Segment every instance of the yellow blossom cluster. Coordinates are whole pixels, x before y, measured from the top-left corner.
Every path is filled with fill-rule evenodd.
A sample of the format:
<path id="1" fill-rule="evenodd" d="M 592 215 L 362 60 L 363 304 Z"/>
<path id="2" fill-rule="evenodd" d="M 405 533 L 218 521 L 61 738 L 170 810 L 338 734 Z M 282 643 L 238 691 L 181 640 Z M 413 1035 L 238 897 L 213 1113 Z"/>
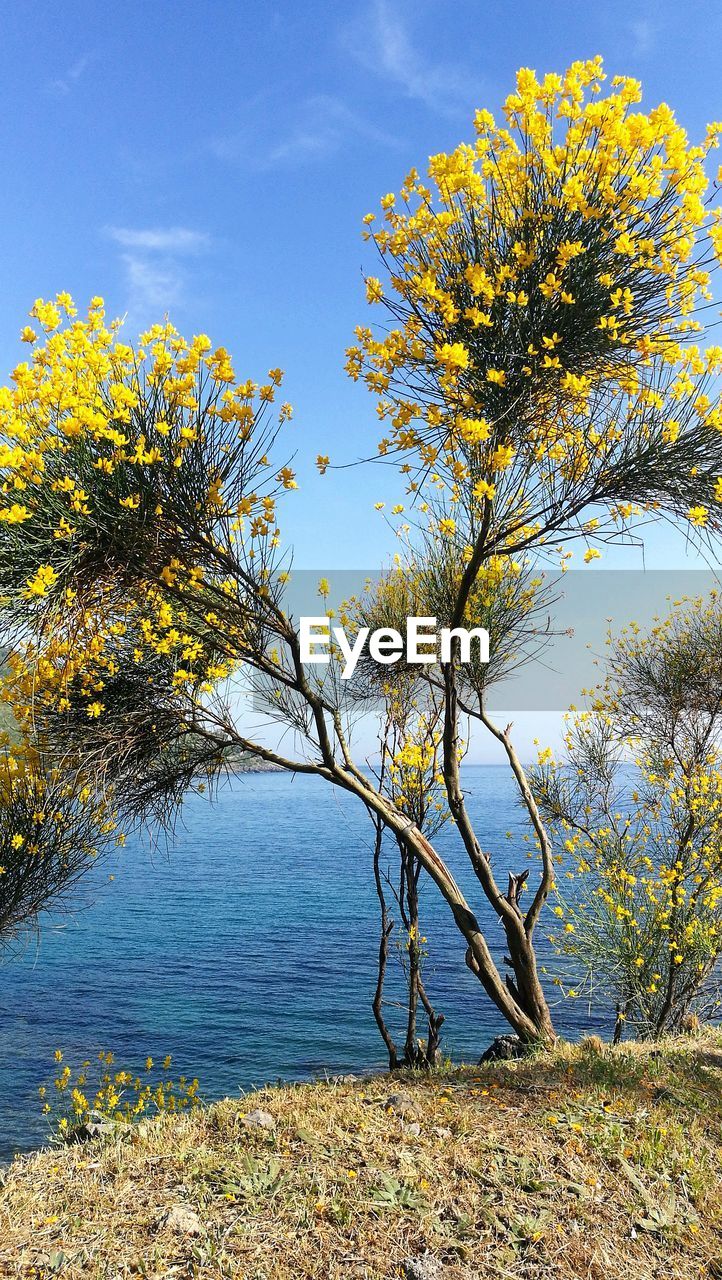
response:
<path id="1" fill-rule="evenodd" d="M 428 834 L 438 829 L 448 817 L 448 806 L 444 789 L 442 766 L 442 732 L 436 725 L 436 718 L 427 712 L 417 713 L 415 706 L 410 717 L 407 713 L 401 732 L 397 733 L 392 742 L 388 760 L 388 789 L 397 808 Z M 393 693 L 389 688 L 389 697 L 393 702 Z"/>
<path id="2" fill-rule="evenodd" d="M 62 1050 L 56 1050 L 54 1055 L 59 1071 L 53 1082 L 52 1093 L 47 1085 L 40 1086 L 38 1091 L 44 1114 L 49 1117 L 55 1138 L 61 1141 L 72 1141 L 77 1131 L 95 1115 L 107 1123 L 131 1124 L 146 1114 L 184 1111 L 200 1105 L 198 1079 L 180 1075 L 177 1081 L 166 1075 L 154 1081 L 148 1077 L 154 1066 L 152 1057 L 147 1057 L 144 1075 L 122 1068 L 117 1070 L 113 1052 L 100 1051 L 95 1061 L 87 1058 L 76 1072 L 64 1061 Z M 171 1055 L 166 1055 L 161 1063 L 166 1074 L 171 1069 Z"/>
<path id="3" fill-rule="evenodd" d="M 37 301 L 32 313 L 41 334 L 24 333 L 33 355 L 13 371 L 13 385 L 0 389 L 0 571 L 7 617 L 19 634 L 4 695 L 25 725 L 40 707 L 68 713 L 76 706 L 92 721 L 104 715 L 108 685 L 133 663 L 153 685 L 208 687 L 227 677 L 243 651 L 242 567 L 254 566 L 261 583 L 279 539 L 275 505 L 279 494 L 297 486 L 292 467 L 274 465 L 268 454 L 280 427 L 292 415 L 288 403 L 275 406 L 283 373 L 274 367 L 263 384 L 236 378 L 229 353 L 201 334 L 186 342 L 169 323 L 149 328 L 136 348 L 122 341 L 117 322 L 107 324 L 101 298 L 93 299 L 85 319 L 78 319 L 71 298 L 61 293 L 53 302 Z"/>
<path id="4" fill-rule="evenodd" d="M 605 92 L 601 58 L 574 63 L 564 75 L 519 70 L 515 92 L 506 99 L 502 125 L 485 110 L 475 114 L 475 141 L 431 158 L 427 181 L 412 169 L 399 194 L 383 197 L 381 224 L 369 213 L 365 233 L 378 249 L 386 278 L 367 280 L 368 301 L 386 308 L 393 325 L 381 332 L 362 325 L 348 354 L 347 371 L 372 391 L 386 433 L 380 443 L 381 454 L 396 453 L 414 491 L 426 479 L 470 492 L 480 509 L 505 495 L 509 506 L 524 508 L 529 499 L 518 476 L 538 468 L 537 484 L 553 489 L 555 474 L 578 487 L 631 431 L 672 440 L 691 416 L 718 432 L 722 427 L 719 400 L 709 395 L 709 384 L 722 367 L 722 348 L 700 346 L 701 316 L 712 299 L 712 273 L 722 258 L 722 211 L 709 203 L 708 154 L 718 143 L 719 125 L 711 125 L 702 143 L 693 146 L 668 105 L 641 111 L 641 85 L 631 78 L 615 77 Z M 696 525 L 704 525 L 707 506 L 697 502 L 689 514 Z M 530 508 L 524 538 L 544 530 Z M 628 520 L 633 510 L 618 506 L 614 518 Z"/>

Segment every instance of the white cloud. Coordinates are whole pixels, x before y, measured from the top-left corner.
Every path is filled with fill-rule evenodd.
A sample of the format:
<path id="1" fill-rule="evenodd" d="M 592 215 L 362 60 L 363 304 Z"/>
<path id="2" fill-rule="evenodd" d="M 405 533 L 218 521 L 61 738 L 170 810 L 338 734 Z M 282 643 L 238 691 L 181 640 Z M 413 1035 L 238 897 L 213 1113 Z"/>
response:
<path id="1" fill-rule="evenodd" d="M 48 91 L 59 96 L 67 96 L 86 70 L 90 60 L 89 56 L 85 56 L 78 59 L 64 74 L 64 75 L 49 82 L 47 86 Z"/>
<path id="2" fill-rule="evenodd" d="M 397 5 L 391 5 L 388 0 L 373 0 L 370 10 L 344 33 L 344 43 L 360 64 L 394 82 L 404 95 L 418 101 L 443 114 L 456 114 L 473 106 L 484 90 L 484 81 L 459 65 L 437 61 L 415 47 Z"/>
<path id="3" fill-rule="evenodd" d="M 127 311 L 133 315 L 156 313 L 155 318 L 159 320 L 170 307 L 178 305 L 182 297 L 183 285 L 183 273 L 171 264 L 159 265 L 158 263 L 130 254 L 123 254 L 121 260 L 125 268 L 128 291 Z"/>
<path id="4" fill-rule="evenodd" d="M 281 129 L 277 127 L 278 113 L 268 106 L 253 124 L 238 132 L 211 140 L 210 149 L 218 159 L 235 162 L 242 161 L 260 170 L 297 166 L 324 159 L 336 153 L 353 138 L 364 138 L 383 146 L 394 146 L 398 143 L 392 135 L 376 127 L 354 112 L 339 98 L 329 95 L 317 94 L 304 99 L 283 122 Z"/>
<path id="5" fill-rule="evenodd" d="M 126 325 L 130 331 L 147 327 L 151 323 L 162 320 L 169 310 L 183 305 L 188 272 L 186 260 L 206 250 L 211 244 L 210 237 L 204 233 L 178 226 L 140 229 L 121 227 L 106 227 L 105 234 L 124 250 L 120 256 L 126 286 Z"/>
<path id="6" fill-rule="evenodd" d="M 641 56 L 648 54 L 652 49 L 655 43 L 656 33 L 656 29 L 653 23 L 648 19 L 643 18 L 630 23 L 630 30 L 634 44 L 634 52 Z"/>
<path id="7" fill-rule="evenodd" d="M 107 227 L 107 235 L 124 248 L 149 252 L 161 252 L 175 254 L 197 253 L 207 248 L 210 242 L 208 236 L 204 233 L 182 227 L 143 229 L 135 229 L 120 227 Z"/>

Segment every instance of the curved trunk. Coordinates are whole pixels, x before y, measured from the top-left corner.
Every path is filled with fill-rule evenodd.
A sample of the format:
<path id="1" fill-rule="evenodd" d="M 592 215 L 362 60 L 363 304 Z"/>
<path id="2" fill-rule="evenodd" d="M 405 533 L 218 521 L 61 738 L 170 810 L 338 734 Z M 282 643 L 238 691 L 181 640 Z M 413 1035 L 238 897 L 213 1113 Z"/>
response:
<path id="1" fill-rule="evenodd" d="M 437 886 L 450 908 L 457 926 L 467 944 L 466 961 L 497 1008 L 524 1042 L 553 1041 L 556 1037 L 547 1004 L 538 978 L 532 945 L 528 938 L 525 944 L 519 935 L 515 936 L 513 949 L 519 960 L 523 979 L 520 990 L 504 981 L 494 961 L 478 920 L 450 871 L 427 838 L 381 795 L 358 778 L 337 766 L 333 775 L 333 782 L 360 798 L 408 848 Z M 523 921 L 519 919 L 523 934 Z"/>

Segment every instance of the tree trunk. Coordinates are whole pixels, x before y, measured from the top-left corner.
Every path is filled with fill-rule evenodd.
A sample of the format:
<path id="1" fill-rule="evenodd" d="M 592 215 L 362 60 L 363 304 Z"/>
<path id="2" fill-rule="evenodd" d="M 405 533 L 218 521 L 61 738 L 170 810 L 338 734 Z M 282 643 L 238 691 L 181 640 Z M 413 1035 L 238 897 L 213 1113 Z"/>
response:
<path id="1" fill-rule="evenodd" d="M 389 941 L 395 924 L 389 915 L 384 891 L 380 865 L 384 827 L 380 818 L 375 817 L 376 834 L 374 848 L 374 876 L 377 895 L 380 907 L 380 924 L 377 981 L 372 1008 L 377 1027 L 386 1047 L 389 1058 L 389 1068 L 393 1071 L 400 1066 L 397 1047 L 386 1022 L 383 1011 L 383 996 L 388 959 Z"/>
<path id="2" fill-rule="evenodd" d="M 376 834 L 374 849 L 374 879 L 380 907 L 380 931 L 376 989 L 372 1005 L 375 1021 L 388 1053 L 390 1071 L 405 1067 L 432 1067 L 437 1061 L 444 1016 L 436 1014 L 427 994 L 421 976 L 421 955 L 419 937 L 418 867 L 403 841 L 398 840 L 400 860 L 400 877 L 398 893 L 394 890 L 408 942 L 408 967 L 404 966 L 406 985 L 406 1025 L 403 1055 L 399 1050 L 383 1013 L 384 991 L 388 962 L 390 940 L 394 929 L 394 922 L 389 915 L 381 870 L 384 824 L 380 818 L 375 818 Z M 421 1003 L 428 1021 L 428 1035 L 425 1047 L 417 1038 L 418 1004 Z"/>
<path id="3" fill-rule="evenodd" d="M 477 919 L 450 871 L 423 833 L 360 775 L 335 764 L 333 770 L 329 770 L 329 779 L 361 800 L 408 849 L 435 883 L 450 908 L 457 927 L 467 943 L 466 962 L 496 1007 L 524 1043 L 553 1042 L 556 1038 L 550 1015 L 537 973 L 530 941 L 525 949 L 527 978 L 518 999 L 499 972 Z M 506 900 L 499 894 L 501 902 L 508 906 Z"/>

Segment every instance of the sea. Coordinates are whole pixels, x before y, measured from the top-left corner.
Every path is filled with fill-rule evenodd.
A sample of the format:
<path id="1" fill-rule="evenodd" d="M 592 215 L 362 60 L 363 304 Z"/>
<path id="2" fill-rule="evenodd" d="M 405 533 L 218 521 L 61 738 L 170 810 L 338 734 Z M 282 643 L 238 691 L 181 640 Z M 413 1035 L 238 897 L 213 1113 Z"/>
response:
<path id="1" fill-rule="evenodd" d="M 360 803 L 316 777 L 264 771 L 234 775 L 215 797 L 190 796 L 172 838 L 140 835 L 95 864 L 63 911 L 45 914 L 38 931 L 0 957 L 0 1162 L 45 1144 L 50 1134 L 37 1091 L 56 1075 L 55 1050 L 72 1067 L 111 1051 L 117 1065 L 142 1072 L 146 1058 L 172 1057 L 171 1075 L 197 1076 L 202 1097 L 211 1100 L 267 1083 L 387 1068 L 387 1062 L 372 1014 L 379 926 L 372 870 L 373 828 Z M 464 963 L 464 943 L 437 888 L 427 879 L 421 886 L 421 923 L 425 944 L 424 981 L 436 1009 L 445 1015 L 442 1048 L 453 1060 L 473 1062 L 506 1025 Z M 466 766 L 462 781 L 482 845 L 492 853 L 499 880 L 528 864 L 527 828 L 515 799 L 513 779 L 503 766 Z M 542 920 L 538 949 L 557 1029 L 571 1039 L 603 1027 L 604 1013 L 569 998 L 551 979 L 561 971 Z M 500 926 L 483 899 L 454 828 L 448 824 L 435 838 L 488 932 L 498 962 L 504 958 Z M 400 1029 L 400 956 L 391 952 L 388 1019 Z M 386 862 L 393 879 L 394 858 L 391 849 Z"/>

